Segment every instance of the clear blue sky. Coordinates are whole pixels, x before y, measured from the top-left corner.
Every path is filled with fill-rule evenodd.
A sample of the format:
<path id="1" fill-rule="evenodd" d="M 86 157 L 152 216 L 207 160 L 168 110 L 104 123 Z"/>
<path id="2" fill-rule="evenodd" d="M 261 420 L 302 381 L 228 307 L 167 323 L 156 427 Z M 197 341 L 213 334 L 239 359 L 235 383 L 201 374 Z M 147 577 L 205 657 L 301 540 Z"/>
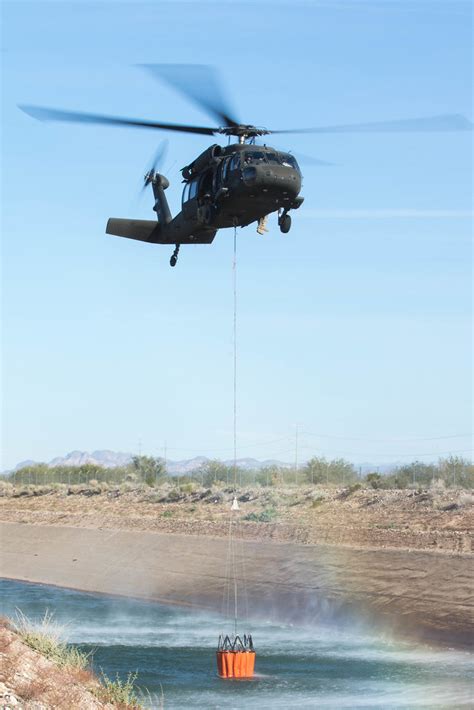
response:
<path id="1" fill-rule="evenodd" d="M 224 229 L 211 246 L 182 247 L 178 267 L 169 269 L 170 248 L 105 236 L 107 217 L 153 217 L 151 194 L 136 200 L 143 170 L 164 133 L 138 130 L 37 122 L 15 108 L 18 102 L 179 122 L 210 123 L 207 115 L 133 65 L 143 63 L 205 63 L 218 67 L 230 101 L 242 121 L 279 128 L 459 113 L 471 118 L 471 3 L 455 1 L 186 2 L 3 2 L 3 388 L 3 469 L 27 458 L 46 460 L 73 449 L 137 450 L 139 438 L 144 453 L 161 454 L 166 440 L 170 459 L 199 455 L 232 456 L 232 232 Z M 355 461 L 430 460 L 447 451 L 469 454 L 471 423 L 470 286 L 471 272 L 471 135 L 457 134 L 300 135 L 280 137 L 274 144 L 336 163 L 332 168 L 304 168 L 304 206 L 294 215 L 292 233 L 281 236 L 273 216 L 267 236 L 258 236 L 253 225 L 239 232 L 239 455 L 292 459 L 294 424 L 301 425 L 300 457 L 344 455 Z M 180 205 L 180 169 L 209 144 L 206 137 L 171 135 L 166 170 L 172 184 L 167 193 L 174 213 Z"/>

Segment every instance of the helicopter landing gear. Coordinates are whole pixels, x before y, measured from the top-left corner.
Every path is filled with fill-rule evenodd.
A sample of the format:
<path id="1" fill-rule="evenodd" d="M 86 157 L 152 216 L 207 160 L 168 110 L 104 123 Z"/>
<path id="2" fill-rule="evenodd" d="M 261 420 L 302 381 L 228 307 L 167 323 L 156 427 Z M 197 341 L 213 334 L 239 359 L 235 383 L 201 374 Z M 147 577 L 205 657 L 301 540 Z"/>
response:
<path id="1" fill-rule="evenodd" d="M 291 228 L 291 222 L 292 224 L 291 216 L 287 213 L 285 211 L 279 216 L 278 221 L 278 222 L 280 229 L 280 231 L 285 234 L 289 232 Z"/>
<path id="2" fill-rule="evenodd" d="M 268 215 L 265 215 L 258 220 L 257 233 L 261 235 L 264 235 L 267 231 L 268 233 L 267 223 L 268 219 Z"/>
<path id="3" fill-rule="evenodd" d="M 175 244 L 175 249 L 170 259 L 170 265 L 171 267 L 175 267 L 176 263 L 177 263 L 180 246 L 179 244 Z"/>

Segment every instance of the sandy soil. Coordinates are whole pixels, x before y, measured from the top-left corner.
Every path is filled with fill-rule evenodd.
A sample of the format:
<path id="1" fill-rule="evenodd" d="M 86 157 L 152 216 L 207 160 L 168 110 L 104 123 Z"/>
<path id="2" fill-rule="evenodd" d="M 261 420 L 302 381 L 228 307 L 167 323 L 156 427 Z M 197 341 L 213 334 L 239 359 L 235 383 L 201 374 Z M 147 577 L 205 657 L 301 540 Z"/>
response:
<path id="1" fill-rule="evenodd" d="M 464 491 L 369 490 L 327 489 L 314 487 L 306 489 L 248 489 L 240 492 L 240 535 L 246 539 L 288 541 L 306 544 L 328 544 L 361 548 L 426 550 L 453 553 L 467 553 L 473 550 L 474 526 L 474 495 Z M 17 488 L 0 498 L 0 520 L 7 522 L 165 532 L 218 537 L 227 536 L 230 504 L 234 493 L 229 489 L 201 489 L 185 492 L 168 486 L 158 489 L 129 489 L 94 486 L 79 487 L 53 489 Z M 269 513 L 269 522 L 259 523 L 245 518 Z M 32 495 L 43 490 L 44 495 Z"/>

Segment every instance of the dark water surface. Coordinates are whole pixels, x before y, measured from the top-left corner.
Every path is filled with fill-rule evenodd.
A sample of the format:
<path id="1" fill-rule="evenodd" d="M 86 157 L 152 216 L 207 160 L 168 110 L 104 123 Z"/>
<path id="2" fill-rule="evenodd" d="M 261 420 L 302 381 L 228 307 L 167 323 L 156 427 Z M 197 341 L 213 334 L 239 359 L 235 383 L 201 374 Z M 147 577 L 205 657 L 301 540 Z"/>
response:
<path id="1" fill-rule="evenodd" d="M 242 626 L 241 632 L 251 631 L 257 651 L 257 678 L 252 681 L 225 681 L 216 677 L 215 646 L 219 633 L 232 631 L 232 624 L 220 616 L 140 601 L 97 595 L 0 579 L 2 614 L 13 617 L 17 608 L 33 620 L 39 620 L 48 609 L 64 628 L 64 638 L 86 651 L 94 650 L 94 668 L 114 677 L 117 672 L 124 678 L 129 671 L 138 672 L 138 684 L 149 691 L 148 705 L 158 708 L 162 687 L 165 708 L 240 708 L 244 706 L 256 708 L 376 708 L 381 710 L 397 708 L 474 708 L 474 677 L 471 653 L 454 650 L 441 650 L 387 640 L 375 632 L 353 628 L 343 630 L 326 625 L 302 627 L 275 624 L 261 619 Z"/>

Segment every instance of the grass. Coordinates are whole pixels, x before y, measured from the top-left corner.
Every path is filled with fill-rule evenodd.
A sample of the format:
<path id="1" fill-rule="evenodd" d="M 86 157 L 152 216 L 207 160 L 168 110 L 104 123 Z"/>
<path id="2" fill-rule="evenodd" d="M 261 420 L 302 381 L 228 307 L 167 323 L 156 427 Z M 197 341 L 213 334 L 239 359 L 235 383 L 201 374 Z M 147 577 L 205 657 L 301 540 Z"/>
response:
<path id="1" fill-rule="evenodd" d="M 58 667 L 72 672 L 76 680 L 82 683 L 100 700 L 105 703 L 111 703 L 119 710 L 144 710 L 144 706 L 139 700 L 135 686 L 136 674 L 130 672 L 124 681 L 117 675 L 115 679 L 111 679 L 102 671 L 99 681 L 90 669 L 90 653 L 85 653 L 61 640 L 63 628 L 54 621 L 52 612 L 47 611 L 38 623 L 31 621 L 24 613 L 17 609 L 15 620 L 11 622 L 3 617 L 0 618 L 0 626 L 9 627 L 16 633 L 25 644 L 51 661 Z M 35 679 L 28 682 L 21 690 L 23 699 L 28 700 L 40 699 L 47 688 L 42 679 Z"/>
<path id="2" fill-rule="evenodd" d="M 111 703 L 116 705 L 121 708 L 127 708 L 127 710 L 141 710 L 143 707 L 138 698 L 135 691 L 135 681 L 137 677 L 137 673 L 129 673 L 124 681 L 117 674 L 115 680 L 111 679 L 102 671 L 100 680 L 101 684 L 96 693 L 97 697 L 104 703 Z"/>
<path id="3" fill-rule="evenodd" d="M 70 668 L 76 670 L 85 670 L 89 665 L 90 654 L 86 654 L 73 646 L 69 646 L 60 638 L 62 629 L 53 619 L 52 612 L 46 611 L 41 621 L 35 624 L 21 611 L 17 610 L 17 618 L 12 624 L 12 628 L 29 647 L 45 656 L 61 668 Z"/>

